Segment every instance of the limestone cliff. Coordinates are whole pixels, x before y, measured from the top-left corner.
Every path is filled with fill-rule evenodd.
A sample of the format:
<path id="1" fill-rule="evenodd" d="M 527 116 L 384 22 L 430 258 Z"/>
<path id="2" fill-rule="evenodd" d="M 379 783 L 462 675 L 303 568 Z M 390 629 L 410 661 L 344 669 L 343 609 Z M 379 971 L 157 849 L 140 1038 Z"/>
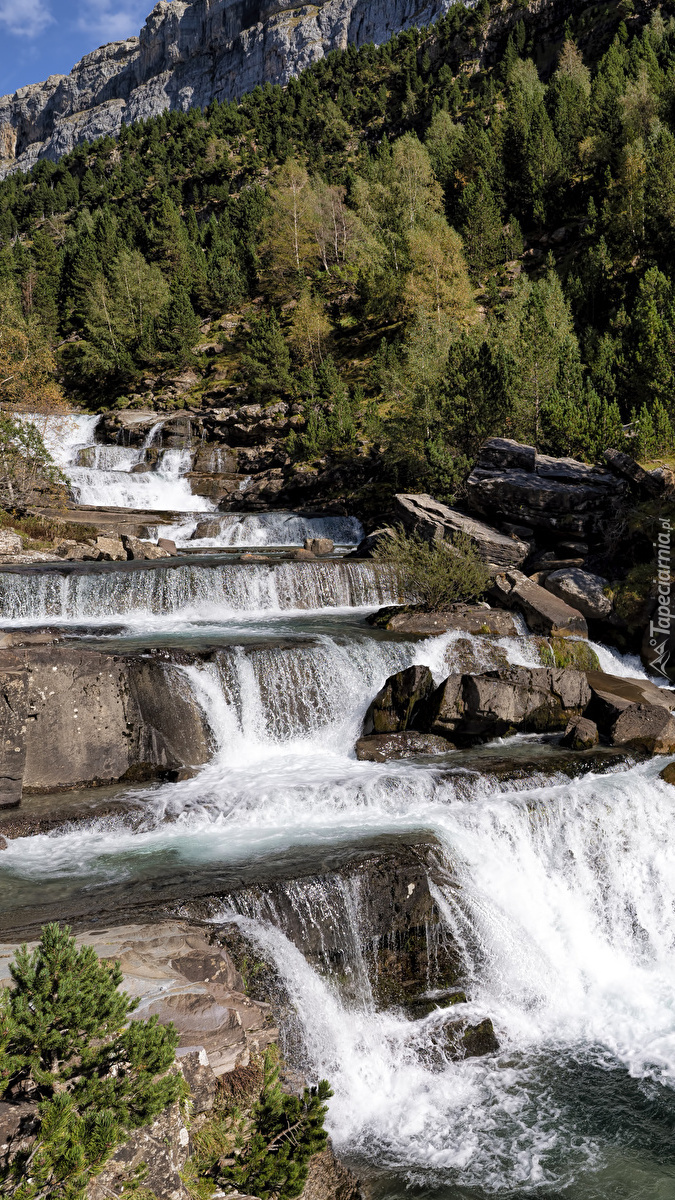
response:
<path id="1" fill-rule="evenodd" d="M 118 132 L 122 124 L 155 116 L 167 109 L 183 109 L 236 98 L 266 81 L 282 84 L 332 50 L 370 42 L 381 43 L 403 28 L 431 23 L 448 10 L 451 0 L 335 0 L 299 6 L 290 0 L 159 0 L 138 36 L 106 45 L 84 57 L 67 76 L 56 75 L 0 99 L 0 178 L 18 169 L 27 170 L 43 157 L 55 161 L 83 141 Z"/>

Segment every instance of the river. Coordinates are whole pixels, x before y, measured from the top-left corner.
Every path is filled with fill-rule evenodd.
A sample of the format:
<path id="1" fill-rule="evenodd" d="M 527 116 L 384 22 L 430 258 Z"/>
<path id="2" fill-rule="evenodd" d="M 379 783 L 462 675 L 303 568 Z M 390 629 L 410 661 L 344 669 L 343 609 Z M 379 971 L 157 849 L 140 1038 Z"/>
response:
<path id="1" fill-rule="evenodd" d="M 376 632 L 365 623 L 366 615 L 390 598 L 386 576 L 368 563 L 169 566 L 131 573 L 0 575 L 3 623 L 62 622 L 86 645 L 111 649 L 219 645 L 218 661 L 182 667 L 183 678 L 206 714 L 213 737 L 213 756 L 193 779 L 129 790 L 132 813 L 66 826 L 50 834 L 13 839 L 0 857 L 1 910 L 17 914 L 39 901 L 59 910 L 72 896 L 90 897 L 94 909 L 139 884 L 227 870 L 282 870 L 289 859 L 316 862 L 338 850 L 345 859 L 368 840 L 434 837 L 445 874 L 429 883 L 446 934 L 461 951 L 468 1000 L 451 1013 L 493 1020 L 501 1048 L 487 1057 L 452 1061 L 442 1040 L 448 1010 L 440 1007 L 415 1020 L 398 1008 L 381 1009 L 375 1000 L 359 882 L 346 879 L 322 888 L 289 882 L 288 898 L 307 921 L 335 921 L 350 941 L 356 964 L 351 980 L 308 959 L 254 889 L 248 901 L 224 899 L 217 919 L 234 920 L 274 963 L 291 1000 L 283 1032 L 288 1055 L 312 1078 L 327 1077 L 334 1090 L 327 1124 L 336 1147 L 358 1170 L 373 1200 L 408 1196 L 438 1200 L 479 1200 L 516 1195 L 583 1200 L 675 1197 L 675 838 L 675 790 L 657 776 L 663 760 L 570 778 L 544 774 L 502 783 L 490 771 L 462 770 L 461 755 L 379 764 L 357 762 L 353 748 L 367 705 L 389 674 L 412 663 L 426 663 L 439 681 L 454 665 L 458 634 L 415 641 Z M 476 661 L 488 667 L 497 651 L 513 663 L 539 663 L 525 632 L 513 639 L 470 639 Z M 107 482 L 77 475 L 72 440 L 56 449 L 84 503 L 106 494 Z M 639 664 L 596 645 L 603 670 L 645 676 Z M 500 753 L 523 753 L 541 740 L 521 737 L 500 745 Z M 246 526 L 243 513 L 238 535 L 259 546 L 265 522 Z M 122 474 L 102 452 L 88 473 Z M 112 489 L 107 504 L 132 494 Z"/>

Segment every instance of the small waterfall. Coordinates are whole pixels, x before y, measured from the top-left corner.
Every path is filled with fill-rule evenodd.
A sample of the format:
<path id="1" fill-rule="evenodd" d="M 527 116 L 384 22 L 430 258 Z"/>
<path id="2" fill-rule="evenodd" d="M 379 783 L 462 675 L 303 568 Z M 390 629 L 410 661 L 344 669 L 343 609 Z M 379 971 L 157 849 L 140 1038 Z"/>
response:
<path id="1" fill-rule="evenodd" d="M 32 576 L 0 572 L 0 603 L 5 623 L 51 620 L 104 622 L 130 616 L 140 620 L 168 614 L 223 618 L 229 613 L 316 609 L 346 606 L 363 607 L 391 603 L 395 598 L 385 569 L 365 563 L 310 562 L 306 563 L 281 563 L 273 567 L 237 564 L 209 567 L 184 565 L 126 572 L 86 573 L 42 573 Z"/>
<path id="2" fill-rule="evenodd" d="M 182 544 L 204 547 L 217 546 L 301 546 L 306 538 L 329 538 L 337 545 L 357 545 L 364 536 L 363 527 L 356 518 L 335 516 L 317 517 L 306 517 L 290 512 L 271 512 L 257 514 L 229 513 L 219 517 L 220 530 L 218 534 L 210 537 L 190 540 L 194 525 L 190 530 L 176 531 L 182 538 Z"/>
<path id="3" fill-rule="evenodd" d="M 191 467 L 192 456 L 190 451 L 169 449 L 164 451 L 155 470 L 131 474 L 133 467 L 144 461 L 145 451 L 164 423 L 159 421 L 150 431 L 142 448 L 98 445 L 93 438 L 100 417 L 87 415 L 47 416 L 32 414 L 21 418 L 37 425 L 54 460 L 68 478 L 76 503 L 98 507 L 115 507 L 162 511 L 211 512 L 215 507 L 212 501 L 192 494 L 189 480 L 184 477 Z"/>

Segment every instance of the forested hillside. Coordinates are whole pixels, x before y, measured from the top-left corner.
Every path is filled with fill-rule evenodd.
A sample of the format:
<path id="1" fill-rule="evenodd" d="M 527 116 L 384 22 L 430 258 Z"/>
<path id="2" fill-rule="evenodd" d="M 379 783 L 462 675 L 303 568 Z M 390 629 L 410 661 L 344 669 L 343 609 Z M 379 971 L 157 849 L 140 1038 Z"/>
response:
<path id="1" fill-rule="evenodd" d="M 94 409 L 174 403 L 171 381 L 183 373 L 181 405 L 222 404 L 235 393 L 263 403 L 292 399 L 306 420 L 288 439 L 289 458 L 381 456 L 381 481 L 453 497 L 481 440 L 488 434 L 510 435 L 553 453 L 594 459 L 608 444 L 620 445 L 628 422 L 632 446 L 643 458 L 675 447 L 675 18 L 656 8 L 638 21 L 630 2 L 587 9 L 555 45 L 538 43 L 536 14 L 515 9 L 493 66 L 478 69 L 478 52 L 501 9 L 484 1 L 471 11 L 458 4 L 434 28 L 401 35 L 386 45 L 333 53 L 286 87 L 259 88 L 241 102 L 163 116 L 71 153 L 57 165 L 43 160 L 28 176 L 16 175 L 0 185 L 0 403 L 27 406 L 65 398 Z M 594 21 L 606 31 L 603 47 L 587 35 Z"/>

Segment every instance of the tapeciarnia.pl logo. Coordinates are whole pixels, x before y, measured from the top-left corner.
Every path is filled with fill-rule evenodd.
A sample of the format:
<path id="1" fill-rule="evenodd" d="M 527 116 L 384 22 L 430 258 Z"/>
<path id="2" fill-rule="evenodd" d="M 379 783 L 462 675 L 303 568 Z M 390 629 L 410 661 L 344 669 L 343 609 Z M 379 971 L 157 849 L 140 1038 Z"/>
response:
<path id="1" fill-rule="evenodd" d="M 658 606 L 649 627 L 650 646 L 655 650 L 655 655 L 651 662 L 651 669 L 669 679 L 666 668 L 670 657 L 668 644 L 672 621 L 671 604 L 671 524 L 669 518 L 664 518 L 659 521 L 661 529 L 656 540 L 653 544 L 656 552 L 656 575 Z"/>

